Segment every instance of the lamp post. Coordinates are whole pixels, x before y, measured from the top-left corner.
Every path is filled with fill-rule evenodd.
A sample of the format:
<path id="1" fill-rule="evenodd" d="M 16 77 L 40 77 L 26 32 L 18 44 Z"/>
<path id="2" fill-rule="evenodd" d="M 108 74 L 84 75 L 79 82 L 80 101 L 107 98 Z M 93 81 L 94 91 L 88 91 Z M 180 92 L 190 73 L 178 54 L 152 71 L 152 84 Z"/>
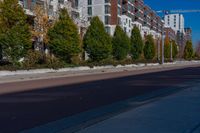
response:
<path id="1" fill-rule="evenodd" d="M 159 63 L 160 61 L 160 37 L 158 37 L 157 44 L 157 59 Z"/>
<path id="2" fill-rule="evenodd" d="M 172 41 L 170 41 L 170 61 L 173 61 L 173 52 Z"/>
<path id="3" fill-rule="evenodd" d="M 162 34 L 162 63 L 160 64 L 164 64 L 164 42 L 165 36 L 166 35 Z"/>

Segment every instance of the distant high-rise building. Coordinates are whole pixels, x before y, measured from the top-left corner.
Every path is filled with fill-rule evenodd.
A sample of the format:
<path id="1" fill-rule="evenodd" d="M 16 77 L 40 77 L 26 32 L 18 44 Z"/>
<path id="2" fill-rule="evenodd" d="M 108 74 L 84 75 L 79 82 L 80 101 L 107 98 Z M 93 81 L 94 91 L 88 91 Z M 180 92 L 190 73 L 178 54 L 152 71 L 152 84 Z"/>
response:
<path id="1" fill-rule="evenodd" d="M 192 41 L 192 29 L 190 28 L 185 28 L 185 35 L 186 41 Z"/>
<path id="2" fill-rule="evenodd" d="M 184 27 L 184 16 L 181 14 L 168 14 L 170 15 L 165 15 L 164 19 L 165 23 L 165 27 L 171 27 L 177 34 L 178 32 L 181 33 L 185 34 Z"/>
<path id="3" fill-rule="evenodd" d="M 164 30 L 166 38 L 170 40 L 168 41 L 173 41 L 171 40 L 176 41 L 176 34 L 174 30 L 170 27 L 165 27 Z"/>

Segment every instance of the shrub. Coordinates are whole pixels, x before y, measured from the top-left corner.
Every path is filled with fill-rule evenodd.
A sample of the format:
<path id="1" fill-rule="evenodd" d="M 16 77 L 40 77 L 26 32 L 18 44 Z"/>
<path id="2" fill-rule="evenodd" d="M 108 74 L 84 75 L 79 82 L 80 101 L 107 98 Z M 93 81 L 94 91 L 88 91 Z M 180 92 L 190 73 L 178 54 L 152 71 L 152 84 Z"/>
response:
<path id="1" fill-rule="evenodd" d="M 34 68 L 39 64 L 41 64 L 43 59 L 43 54 L 42 56 L 41 52 L 32 50 L 29 50 L 24 60 L 23 65 L 25 68 L 26 69 L 30 69 Z"/>
<path id="2" fill-rule="evenodd" d="M 58 58 L 48 55 L 47 57 L 46 55 L 45 65 L 49 68 L 56 69 L 63 68 L 65 66 L 64 63 L 65 62 L 60 61 L 59 58 Z"/>

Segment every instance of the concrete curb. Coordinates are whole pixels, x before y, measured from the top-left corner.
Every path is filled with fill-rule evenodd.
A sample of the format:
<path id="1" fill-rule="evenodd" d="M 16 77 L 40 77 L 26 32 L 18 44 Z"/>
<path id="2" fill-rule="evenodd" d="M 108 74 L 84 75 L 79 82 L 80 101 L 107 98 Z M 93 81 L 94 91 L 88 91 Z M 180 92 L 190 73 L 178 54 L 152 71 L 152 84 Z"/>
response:
<path id="1" fill-rule="evenodd" d="M 161 65 L 158 63 L 150 63 L 146 64 L 142 63 L 138 64 L 120 65 L 115 66 L 111 65 L 103 66 L 96 66 L 92 68 L 91 68 L 87 66 L 83 66 L 71 68 L 62 68 L 57 70 L 51 69 L 42 69 L 26 70 L 9 71 L 0 71 L 0 77 L 7 76 L 21 75 L 36 74 L 52 73 L 59 72 L 77 72 L 82 71 L 97 70 L 114 69 L 123 68 L 121 69 L 132 68 L 136 68 L 151 67 L 162 66 L 177 65 L 175 64 L 179 65 L 196 64 L 200 64 L 200 61 L 175 61 L 177 62 L 167 63 L 163 64 L 165 65 Z"/>

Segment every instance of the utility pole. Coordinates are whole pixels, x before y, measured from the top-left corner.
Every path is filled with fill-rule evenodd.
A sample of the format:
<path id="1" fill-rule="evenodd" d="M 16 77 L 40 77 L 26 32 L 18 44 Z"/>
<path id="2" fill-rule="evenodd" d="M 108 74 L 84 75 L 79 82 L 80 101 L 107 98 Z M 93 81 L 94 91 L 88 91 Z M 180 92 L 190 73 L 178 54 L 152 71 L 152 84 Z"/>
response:
<path id="1" fill-rule="evenodd" d="M 163 32 L 162 37 L 162 64 L 164 64 L 164 42 L 165 36 Z"/>
<path id="2" fill-rule="evenodd" d="M 170 61 L 173 61 L 173 52 L 172 41 L 170 41 Z"/>
<path id="3" fill-rule="evenodd" d="M 160 36 L 157 41 L 157 58 L 160 63 Z"/>

